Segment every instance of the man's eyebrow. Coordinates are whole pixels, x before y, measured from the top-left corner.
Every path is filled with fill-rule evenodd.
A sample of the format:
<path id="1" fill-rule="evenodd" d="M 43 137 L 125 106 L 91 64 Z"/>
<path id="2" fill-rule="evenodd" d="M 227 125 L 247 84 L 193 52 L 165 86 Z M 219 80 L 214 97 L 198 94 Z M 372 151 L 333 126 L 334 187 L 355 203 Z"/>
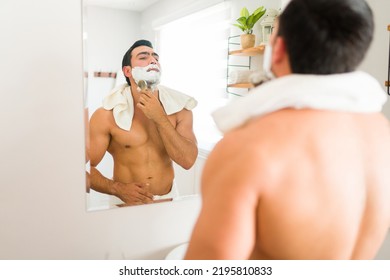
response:
<path id="1" fill-rule="evenodd" d="M 159 57 L 159 55 L 158 54 L 153 52 L 154 53 L 152 53 L 145 51 L 146 52 L 141 52 L 136 55 L 137 57 L 141 55 L 151 55 L 155 57 Z"/>

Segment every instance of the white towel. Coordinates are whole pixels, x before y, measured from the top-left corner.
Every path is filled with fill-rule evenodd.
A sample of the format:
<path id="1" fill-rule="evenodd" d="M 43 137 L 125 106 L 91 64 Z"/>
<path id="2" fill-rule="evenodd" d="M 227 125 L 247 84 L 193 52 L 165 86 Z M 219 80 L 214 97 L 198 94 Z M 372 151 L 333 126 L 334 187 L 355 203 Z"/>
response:
<path id="1" fill-rule="evenodd" d="M 229 73 L 229 84 L 245 83 L 249 83 L 250 82 L 250 78 L 254 71 L 248 70 L 239 70 L 241 71 L 236 70 L 238 71 L 233 71 Z"/>
<path id="2" fill-rule="evenodd" d="M 127 83 L 126 80 L 126 79 L 123 73 L 122 69 L 119 69 L 116 74 L 116 76 L 114 88 L 123 84 L 123 83 Z"/>
<path id="3" fill-rule="evenodd" d="M 253 117 L 264 115 L 285 108 L 293 108 L 297 109 L 308 108 L 322 110 L 331 110 L 364 113 L 380 112 L 387 99 L 386 95 L 379 82 L 368 74 L 363 72 L 356 72 L 328 75 L 312 75 L 294 74 L 278 78 L 268 82 L 250 91 L 250 94 L 231 103 L 211 113 L 219 129 L 224 133 L 235 128 L 240 126 Z"/>
<path id="4" fill-rule="evenodd" d="M 103 108 L 107 110 L 113 110 L 113 113 L 116 124 L 122 129 L 130 131 L 134 112 L 134 103 L 131 91 L 131 87 L 126 83 L 114 88 L 103 100 Z M 157 86 L 159 93 L 159 98 L 167 115 L 171 115 L 184 109 L 191 110 L 196 107 L 197 101 L 193 98 L 185 94 L 161 85 Z"/>

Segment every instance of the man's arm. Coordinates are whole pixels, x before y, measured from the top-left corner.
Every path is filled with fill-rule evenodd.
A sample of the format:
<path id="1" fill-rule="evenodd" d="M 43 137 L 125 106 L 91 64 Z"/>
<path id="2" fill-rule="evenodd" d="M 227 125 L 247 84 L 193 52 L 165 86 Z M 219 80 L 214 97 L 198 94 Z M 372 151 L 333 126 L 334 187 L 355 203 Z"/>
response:
<path id="1" fill-rule="evenodd" d="M 244 140 L 239 135 L 231 134 L 219 142 L 209 156 L 202 175 L 202 208 L 190 240 L 185 259 L 248 259 L 252 252 L 256 241 L 257 209 L 259 199 L 258 184 L 257 180 L 253 175 L 256 170 L 256 164 L 251 156 L 251 151 L 243 146 Z"/>
<path id="2" fill-rule="evenodd" d="M 158 98 L 149 91 L 143 91 L 141 96 L 140 101 L 137 105 L 144 113 L 148 118 L 153 120 L 156 125 L 167 152 L 171 159 L 184 168 L 187 169 L 191 168 L 195 162 L 198 152 L 196 138 L 193 131 L 193 120 L 192 111 L 184 109 L 180 112 L 176 114 L 178 118 L 176 128 L 170 122 Z"/>
<path id="3" fill-rule="evenodd" d="M 157 128 L 162 139 L 165 147 L 171 159 L 184 168 L 187 169 L 191 168 L 195 162 L 198 152 L 195 135 L 194 135 L 192 127 L 193 120 L 191 111 L 185 109 L 178 113 L 178 121 L 177 125 L 175 129 L 167 118 L 160 119 L 157 123 Z"/>
<path id="4" fill-rule="evenodd" d="M 108 112 L 104 111 L 104 109 L 100 108 L 94 112 L 90 120 L 89 129 L 89 135 L 90 145 L 89 149 L 90 167 L 90 180 L 91 188 L 99 192 L 109 194 L 113 193 L 112 189 L 113 181 L 106 178 L 99 172 L 96 168 L 101 161 L 105 154 L 108 148 L 110 140 L 109 125 L 107 120 L 107 116 Z"/>
<path id="5" fill-rule="evenodd" d="M 114 195 L 118 197 L 127 204 L 141 204 L 153 202 L 153 194 L 148 191 L 148 185 L 141 183 L 123 183 L 108 179 L 101 174 L 96 167 L 101 161 L 109 146 L 110 138 L 109 125 L 107 115 L 112 113 L 101 108 L 96 111 L 92 116 L 90 122 L 90 166 L 90 172 L 89 179 L 91 187 L 95 191 L 107 194 Z"/>

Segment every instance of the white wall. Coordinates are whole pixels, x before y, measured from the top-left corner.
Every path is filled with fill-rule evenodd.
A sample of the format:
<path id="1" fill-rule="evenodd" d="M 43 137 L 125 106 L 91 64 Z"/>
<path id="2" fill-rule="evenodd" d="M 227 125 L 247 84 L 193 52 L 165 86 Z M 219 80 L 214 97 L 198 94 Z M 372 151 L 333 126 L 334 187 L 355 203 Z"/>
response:
<path id="1" fill-rule="evenodd" d="M 1 42 L 0 46 L 1 76 L 0 90 L 3 107 L 1 111 L 0 126 L 2 133 L 0 149 L 0 164 L 2 171 L 0 175 L 0 259 L 103 259 L 107 258 L 156 259 L 163 258 L 171 248 L 188 240 L 201 203 L 196 199 L 171 203 L 132 207 L 89 213 L 85 210 L 84 145 L 83 127 L 82 40 L 81 19 L 82 9 L 80 0 L 19 0 L 1 0 L 0 5 L 0 26 Z"/>

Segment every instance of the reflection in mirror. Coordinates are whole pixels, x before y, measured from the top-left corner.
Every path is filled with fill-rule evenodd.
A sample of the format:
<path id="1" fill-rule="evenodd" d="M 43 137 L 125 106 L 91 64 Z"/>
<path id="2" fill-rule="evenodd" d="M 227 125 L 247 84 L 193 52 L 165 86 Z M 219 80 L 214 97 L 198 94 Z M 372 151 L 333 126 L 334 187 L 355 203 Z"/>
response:
<path id="1" fill-rule="evenodd" d="M 217 105 L 209 100 L 215 99 L 217 103 L 224 98 L 226 83 L 226 40 L 228 36 L 230 12 L 226 4 L 208 7 L 205 12 L 197 12 L 192 14 L 185 9 L 184 14 L 189 16 L 167 20 L 159 20 L 158 15 L 162 7 L 170 8 L 161 4 L 168 1 L 143 1 L 138 2 L 150 5 L 135 9 L 102 6 L 103 1 L 84 1 L 83 33 L 84 37 L 84 61 L 86 81 L 87 110 L 89 133 L 87 165 L 87 210 L 94 210 L 114 208 L 123 206 L 183 199 L 199 193 L 199 178 L 203 164 L 209 150 L 220 138 L 208 112 Z M 136 83 L 134 69 L 144 71 L 149 64 L 161 67 L 161 83 L 155 90 L 149 89 L 139 92 Z M 149 39 L 153 47 L 143 44 L 134 49 L 122 70 L 122 58 L 133 43 L 142 38 Z M 130 97 L 133 106 L 128 106 L 119 114 L 114 114 L 123 105 L 115 106 L 120 96 L 127 103 Z M 178 109 L 168 101 L 174 97 L 185 105 Z M 119 118 L 129 125 L 129 116 L 131 120 L 131 129 L 121 128 Z M 104 99 L 109 104 L 107 109 L 102 108 Z M 190 97 L 194 97 L 198 102 L 198 106 L 194 109 L 195 101 Z M 130 86 L 126 83 L 125 75 L 129 78 Z M 124 193 L 126 186 L 131 190 Z"/>

